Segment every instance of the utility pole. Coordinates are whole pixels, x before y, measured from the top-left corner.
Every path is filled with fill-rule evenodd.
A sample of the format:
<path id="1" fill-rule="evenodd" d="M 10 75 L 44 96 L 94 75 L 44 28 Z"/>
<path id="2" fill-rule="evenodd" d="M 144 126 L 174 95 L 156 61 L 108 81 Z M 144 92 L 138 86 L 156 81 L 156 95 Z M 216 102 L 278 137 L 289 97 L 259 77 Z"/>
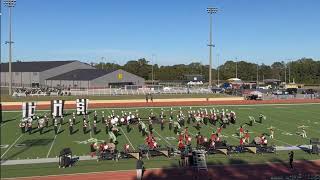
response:
<path id="1" fill-rule="evenodd" d="M 213 7 L 208 7 L 207 10 L 208 14 L 209 12 L 210 18 L 210 26 L 209 41 L 209 45 L 208 43 L 209 49 L 209 80 L 208 87 L 212 87 L 212 47 L 214 47 L 214 45 L 212 43 L 212 14 L 217 13 L 218 9 Z"/>
<path id="2" fill-rule="evenodd" d="M 9 22 L 9 40 L 5 42 L 7 43 L 5 44 L 9 44 L 9 76 L 9 95 L 12 95 L 12 43 L 13 45 L 12 36 L 12 20 L 11 16 L 12 12 L 12 8 L 15 6 L 16 2 L 16 0 L 8 0 L 4 1 L 4 3 L 8 8 L 8 10 L 9 16 L 8 14 Z"/>

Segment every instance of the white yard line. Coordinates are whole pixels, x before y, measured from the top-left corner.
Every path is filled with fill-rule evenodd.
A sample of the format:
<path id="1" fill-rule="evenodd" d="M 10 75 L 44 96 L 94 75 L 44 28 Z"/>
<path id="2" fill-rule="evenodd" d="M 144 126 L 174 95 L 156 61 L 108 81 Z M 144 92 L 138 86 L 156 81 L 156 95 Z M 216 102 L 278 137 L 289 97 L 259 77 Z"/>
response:
<path id="1" fill-rule="evenodd" d="M 57 135 L 55 135 L 54 139 L 51 145 L 46 157 L 48 158 L 52 149 L 53 146 L 56 139 Z M 61 123 L 58 129 L 58 134 L 61 127 Z"/>
<path id="2" fill-rule="evenodd" d="M 126 138 L 127 140 L 130 144 L 134 151 L 135 151 L 135 149 L 129 138 L 128 138 L 126 134 L 121 127 L 120 128 L 122 132 Z"/>
<path id="3" fill-rule="evenodd" d="M 2 159 L 6 153 L 13 147 L 16 143 L 23 135 L 22 133 L 14 142 L 12 145 L 11 143 L 11 145 L 1 156 Z"/>
<path id="4" fill-rule="evenodd" d="M 164 139 L 164 141 L 168 144 L 172 146 L 172 144 L 168 141 L 155 130 L 153 130 L 155 133 L 163 139 Z"/>

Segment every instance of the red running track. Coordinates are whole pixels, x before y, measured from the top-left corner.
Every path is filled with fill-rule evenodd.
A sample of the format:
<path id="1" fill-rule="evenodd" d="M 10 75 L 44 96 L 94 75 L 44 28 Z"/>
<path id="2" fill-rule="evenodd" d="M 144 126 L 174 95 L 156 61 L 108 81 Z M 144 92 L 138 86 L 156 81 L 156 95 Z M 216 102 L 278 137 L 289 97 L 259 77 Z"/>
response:
<path id="1" fill-rule="evenodd" d="M 282 99 L 280 100 L 263 100 L 259 101 L 251 100 L 237 100 L 215 101 L 187 101 L 165 102 L 148 102 L 150 103 L 142 102 L 118 103 L 94 103 L 90 104 L 90 108 L 117 108 L 138 107 L 155 107 L 176 106 L 181 106 L 214 105 L 238 105 L 259 104 L 283 104 L 304 103 L 320 103 L 320 99 Z M 21 110 L 21 105 L 3 105 L 1 110 Z M 37 105 L 37 109 L 45 110 L 49 110 L 50 108 L 50 104 L 46 104 L 44 105 Z M 65 104 L 65 108 L 68 109 L 75 109 L 77 105 L 73 104 Z"/>
<path id="2" fill-rule="evenodd" d="M 145 171 L 143 179 L 158 180 L 172 180 L 176 179 L 185 180 L 201 179 L 202 180 L 217 179 L 221 180 L 228 179 L 252 179 L 256 180 L 263 179 L 300 179 L 309 179 L 313 177 L 313 179 L 320 179 L 320 159 L 315 161 L 300 161 L 294 163 L 294 169 L 292 170 L 288 167 L 288 163 L 284 162 L 280 163 L 256 164 L 230 165 L 213 165 L 208 167 L 208 172 L 196 172 L 191 169 L 183 168 L 157 169 L 150 169 Z M 103 180 L 107 179 L 122 180 L 131 180 L 135 179 L 136 175 L 135 170 L 131 170 L 127 171 L 120 171 L 80 174 L 63 175 L 40 177 L 20 178 L 16 178 L 22 180 L 66 180 L 64 179 L 73 180 Z"/>

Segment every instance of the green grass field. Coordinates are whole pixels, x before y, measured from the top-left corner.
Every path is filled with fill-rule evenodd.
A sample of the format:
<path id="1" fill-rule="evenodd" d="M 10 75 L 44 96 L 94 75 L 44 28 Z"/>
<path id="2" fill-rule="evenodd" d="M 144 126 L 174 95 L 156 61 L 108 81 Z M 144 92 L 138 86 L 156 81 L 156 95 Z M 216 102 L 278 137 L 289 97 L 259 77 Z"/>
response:
<path id="1" fill-rule="evenodd" d="M 269 144 L 279 146 L 307 145 L 311 137 L 320 137 L 320 104 L 290 104 L 288 105 L 257 105 L 235 106 L 218 106 L 192 107 L 193 111 L 202 108 L 228 109 L 235 111 L 237 115 L 237 124 L 229 126 L 222 131 L 222 140 L 226 140 L 229 144 L 238 145 L 240 140 L 237 136 L 239 126 L 245 124 L 249 120 L 248 116 L 253 116 L 257 120 L 260 113 L 264 114 L 266 117 L 262 124 L 256 123 L 252 126 L 245 126 L 245 130 L 248 130 L 251 134 L 251 139 L 263 133 L 269 133 L 268 127 L 275 127 L 275 135 L 274 139 L 268 139 Z M 1 125 L 1 159 L 6 159 L 13 160 L 18 159 L 56 157 L 61 149 L 65 147 L 70 147 L 75 155 L 81 156 L 89 154 L 89 145 L 84 142 L 91 138 L 108 141 L 109 138 L 105 131 L 105 126 L 100 121 L 97 127 L 102 131 L 96 135 L 92 133 L 83 134 L 82 129 L 82 117 L 77 117 L 77 123 L 74 130 L 80 130 L 73 135 L 69 135 L 68 123 L 63 124 L 60 128 L 60 134 L 54 136 L 53 126 L 50 126 L 45 134 L 40 135 L 39 132 L 32 134 L 21 134 L 18 124 L 21 116 L 21 112 L 3 112 L 3 122 Z M 137 146 L 144 143 L 144 138 L 138 130 L 138 126 L 132 126 L 132 130 L 128 133 L 125 127 L 121 127 L 121 135 L 117 137 L 119 150 L 123 149 L 124 144 L 132 144 L 132 148 L 137 149 Z M 246 162 L 261 162 L 274 161 L 277 159 L 284 160 L 288 157 L 286 151 L 275 154 L 261 155 L 246 154 L 236 155 L 233 158 Z M 177 136 L 174 132 L 169 130 L 167 123 L 164 130 L 160 130 L 160 125 L 154 125 L 155 130 L 154 133 L 158 143 L 162 146 L 177 146 Z M 27 168 L 25 173 L 16 174 L 18 169 L 22 168 L 27 165 L 14 165 L 1 167 L 6 173 L 0 177 L 24 176 L 33 175 L 44 175 L 34 169 Z M 173 158 L 168 160 L 164 157 L 159 157 L 159 159 L 146 160 L 149 167 L 160 167 L 173 165 L 178 162 Z M 99 171 L 99 168 L 90 169 L 97 161 L 81 161 L 78 166 L 71 170 L 62 170 L 68 173 L 87 171 Z M 120 160 L 119 165 L 100 168 L 102 170 L 134 169 L 133 160 L 122 160 L 127 163 L 121 163 Z M 215 155 L 208 158 L 208 162 L 225 164 L 230 162 L 230 157 L 226 157 L 222 155 Z M 102 110 L 106 115 L 110 114 L 111 110 L 120 115 L 121 111 L 130 112 L 134 112 L 137 108 L 122 109 L 107 109 L 97 109 L 100 120 Z M 209 124 L 207 125 L 202 125 L 200 132 L 207 137 L 210 137 L 212 131 L 217 129 L 214 125 Z M 36 164 L 29 166 L 34 167 L 49 167 L 44 171 L 48 174 L 59 174 L 58 170 L 49 171 L 50 168 L 57 167 L 51 163 L 42 165 Z M 310 155 L 300 150 L 297 154 L 298 159 L 319 159 L 319 156 L 314 155 Z M 140 117 L 147 118 L 152 108 L 138 108 Z M 295 133 L 302 130 L 298 126 L 305 126 L 308 138 L 303 138 Z M 193 124 L 187 125 L 191 135 L 195 135 L 198 131 L 193 126 Z M 190 107 L 182 107 L 183 112 L 186 116 Z M 154 114 L 159 114 L 161 108 L 153 108 Z M 162 107 L 167 115 L 170 111 L 170 107 Z M 176 115 L 179 111 L 179 107 L 172 107 Z M 100 162 L 109 165 L 116 163 L 112 161 Z M 47 111 L 38 111 L 37 115 L 43 115 Z M 65 123 L 72 116 L 68 115 L 65 119 Z M 193 137 L 193 144 L 195 144 L 195 138 Z M 72 111 L 65 111 L 71 114 Z"/>

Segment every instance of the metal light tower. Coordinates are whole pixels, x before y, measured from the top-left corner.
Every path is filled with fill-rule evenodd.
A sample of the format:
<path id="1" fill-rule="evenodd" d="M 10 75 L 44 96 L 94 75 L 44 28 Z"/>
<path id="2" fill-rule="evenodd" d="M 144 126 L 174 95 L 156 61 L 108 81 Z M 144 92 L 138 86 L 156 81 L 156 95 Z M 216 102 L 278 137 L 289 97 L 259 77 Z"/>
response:
<path id="1" fill-rule="evenodd" d="M 11 13 L 12 9 L 15 5 L 16 4 L 16 0 L 5 0 L 4 3 L 8 8 L 9 26 L 9 40 L 5 42 L 7 43 L 5 44 L 9 44 L 9 95 L 12 95 L 12 66 L 11 68 L 12 62 L 12 42 L 13 44 L 12 37 L 12 22 Z"/>
<path id="2" fill-rule="evenodd" d="M 210 18 L 210 27 L 209 42 L 208 47 L 209 45 L 209 85 L 207 86 L 212 87 L 212 47 L 214 47 L 214 45 L 212 43 L 212 14 L 217 13 L 218 9 L 213 7 L 208 7 L 207 10 L 208 14 L 209 12 Z"/>

